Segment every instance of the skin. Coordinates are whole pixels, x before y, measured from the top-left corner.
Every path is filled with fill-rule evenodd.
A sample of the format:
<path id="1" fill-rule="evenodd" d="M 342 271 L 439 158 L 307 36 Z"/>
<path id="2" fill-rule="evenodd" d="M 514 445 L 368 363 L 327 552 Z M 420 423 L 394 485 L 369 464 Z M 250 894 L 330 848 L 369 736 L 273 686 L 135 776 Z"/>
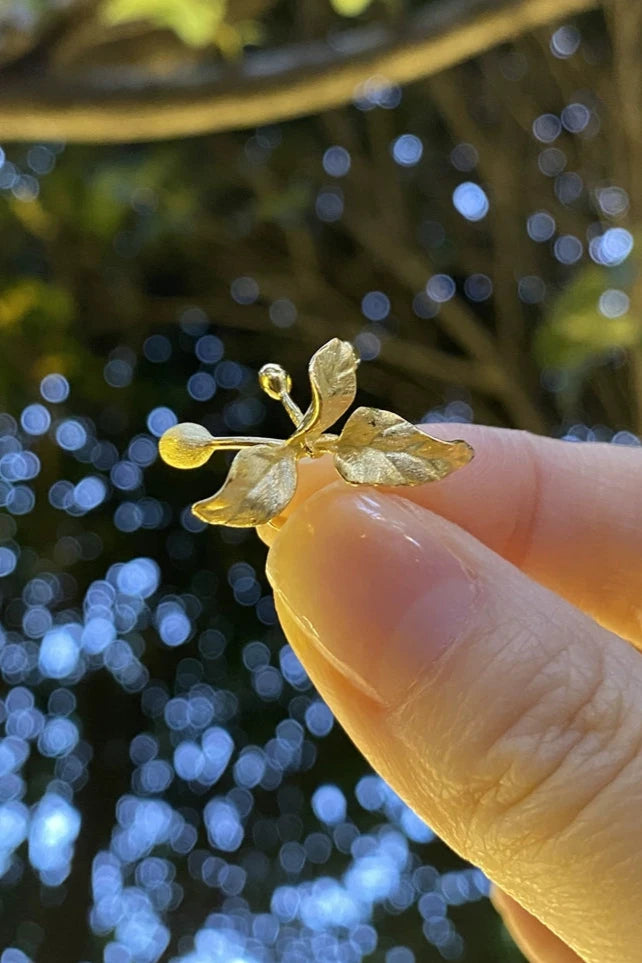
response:
<path id="1" fill-rule="evenodd" d="M 456 852 L 480 866 L 495 883 L 493 901 L 519 946 L 532 963 L 635 963 L 642 944 L 642 648 L 642 450 L 614 445 L 576 445 L 511 431 L 466 425 L 429 426 L 431 435 L 469 440 L 477 452 L 471 464 L 439 483 L 412 489 L 351 488 L 338 479 L 329 457 L 301 464 L 299 488 L 285 518 L 259 532 L 270 547 L 267 568 L 284 632 L 335 715 L 374 767 Z"/>

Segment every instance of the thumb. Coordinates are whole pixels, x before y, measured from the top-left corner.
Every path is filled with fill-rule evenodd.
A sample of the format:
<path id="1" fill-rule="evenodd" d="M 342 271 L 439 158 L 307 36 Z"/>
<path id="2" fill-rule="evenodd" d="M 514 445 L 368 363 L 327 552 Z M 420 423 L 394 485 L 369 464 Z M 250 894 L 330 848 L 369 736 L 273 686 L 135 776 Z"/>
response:
<path id="1" fill-rule="evenodd" d="M 268 558 L 268 572 L 285 632 L 340 721 L 377 770 L 457 852 L 481 866 L 490 877 L 590 963 L 634 963 L 642 943 L 642 860 L 638 857 L 642 846 L 642 655 L 527 576 L 453 523 L 406 499 L 368 489 L 357 493 L 340 483 L 323 489 L 300 506 L 277 536 Z"/>

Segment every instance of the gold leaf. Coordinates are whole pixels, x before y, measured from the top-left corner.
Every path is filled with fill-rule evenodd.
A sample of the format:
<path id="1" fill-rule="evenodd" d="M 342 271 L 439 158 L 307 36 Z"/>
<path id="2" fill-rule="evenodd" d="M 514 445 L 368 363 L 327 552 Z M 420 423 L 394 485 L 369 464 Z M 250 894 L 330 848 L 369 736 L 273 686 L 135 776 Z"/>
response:
<path id="1" fill-rule="evenodd" d="M 280 445 L 257 445 L 239 451 L 232 464 L 227 479 L 219 491 L 213 497 L 194 503 L 191 511 L 200 519 L 210 524 L 222 524 L 243 527 L 251 527 L 264 524 L 282 511 L 293 497 L 297 485 L 296 454 L 284 443 Z"/>
<path id="2" fill-rule="evenodd" d="M 159 452 L 163 460 L 174 468 L 191 469 L 204 465 L 218 445 L 216 441 L 206 428 L 194 423 L 182 423 L 172 427 L 163 434 L 159 442 Z"/>
<path id="3" fill-rule="evenodd" d="M 359 361 L 353 347 L 349 342 L 334 338 L 319 349 L 313 356 L 309 364 L 309 372 L 312 394 L 312 401 L 301 423 L 289 441 L 304 437 L 314 438 L 321 434 L 344 414 L 355 398 L 357 389 L 356 372 Z"/>
<path id="4" fill-rule="evenodd" d="M 432 437 L 392 412 L 361 407 L 350 416 L 338 441 L 334 463 L 340 475 L 349 483 L 393 486 L 397 485 L 414 486 L 440 479 L 469 462 L 473 456 L 473 449 L 464 441 L 445 442 Z"/>

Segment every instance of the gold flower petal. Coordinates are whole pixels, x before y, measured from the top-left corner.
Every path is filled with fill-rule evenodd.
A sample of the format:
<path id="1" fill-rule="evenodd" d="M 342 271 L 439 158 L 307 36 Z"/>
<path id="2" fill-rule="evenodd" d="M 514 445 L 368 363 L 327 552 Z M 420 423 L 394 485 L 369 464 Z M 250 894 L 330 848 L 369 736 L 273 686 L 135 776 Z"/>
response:
<path id="1" fill-rule="evenodd" d="M 284 510 L 293 496 L 297 485 L 296 455 L 284 442 L 282 445 L 257 445 L 239 451 L 232 463 L 227 479 L 219 491 L 213 496 L 195 503 L 192 507 L 192 512 L 203 521 L 210 524 L 222 524 L 240 527 L 252 527 L 264 524 Z"/>
<path id="2" fill-rule="evenodd" d="M 350 416 L 338 441 L 334 460 L 338 472 L 347 482 L 354 484 L 415 486 L 440 479 L 468 463 L 473 457 L 473 449 L 464 441 L 445 442 L 432 437 L 394 413 L 378 409 L 361 407 Z"/>
<path id="3" fill-rule="evenodd" d="M 306 436 L 311 439 L 316 438 L 341 417 L 354 401 L 357 389 L 356 372 L 359 360 L 352 345 L 348 342 L 335 338 L 328 342 L 315 353 L 309 363 L 309 373 L 312 395 L 312 401 L 299 426 L 291 437 L 290 441 Z"/>
<path id="4" fill-rule="evenodd" d="M 159 452 L 163 460 L 173 467 L 185 469 L 196 468 L 206 463 L 217 446 L 216 441 L 207 429 L 198 424 L 189 422 L 176 425 L 165 431 L 159 442 Z"/>

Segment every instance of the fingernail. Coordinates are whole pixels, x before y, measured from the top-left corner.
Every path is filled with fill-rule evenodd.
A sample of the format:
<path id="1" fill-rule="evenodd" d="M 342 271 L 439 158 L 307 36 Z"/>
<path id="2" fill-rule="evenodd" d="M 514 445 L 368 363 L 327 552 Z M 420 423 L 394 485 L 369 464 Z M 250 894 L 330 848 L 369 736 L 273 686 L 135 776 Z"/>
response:
<path id="1" fill-rule="evenodd" d="M 397 704 L 465 630 L 474 609 L 478 586 L 473 573 L 453 549 L 452 524 L 402 497 L 370 491 L 352 492 L 339 485 L 328 487 L 306 501 L 280 530 L 268 555 L 267 570 L 278 603 L 299 626 L 311 646 L 363 691 L 384 704 Z"/>

